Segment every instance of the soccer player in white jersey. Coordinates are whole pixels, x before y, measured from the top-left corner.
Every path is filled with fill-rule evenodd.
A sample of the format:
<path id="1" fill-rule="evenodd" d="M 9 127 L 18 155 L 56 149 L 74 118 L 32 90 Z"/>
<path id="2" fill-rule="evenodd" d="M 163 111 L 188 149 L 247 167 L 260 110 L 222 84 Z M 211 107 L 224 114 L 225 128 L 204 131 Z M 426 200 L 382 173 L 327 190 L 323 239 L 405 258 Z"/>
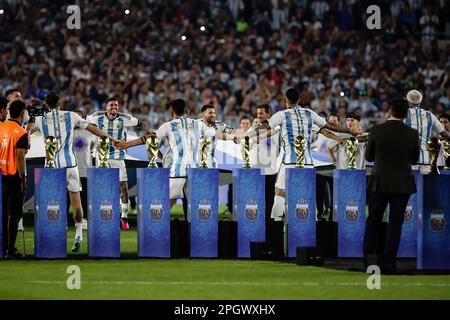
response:
<path id="1" fill-rule="evenodd" d="M 280 126 L 282 131 L 280 131 L 284 156 L 277 178 L 274 203 L 272 210 L 272 218 L 276 220 L 280 220 L 284 212 L 285 197 L 285 169 L 295 167 L 296 159 L 294 144 L 296 137 L 301 136 L 306 139 L 305 162 L 305 167 L 313 167 L 314 163 L 311 154 L 311 146 L 313 134 L 313 125 L 317 125 L 322 131 L 324 127 L 332 131 L 350 133 L 356 135 L 357 133 L 345 128 L 328 123 L 325 118 L 320 117 L 317 113 L 309 109 L 303 108 L 298 105 L 299 99 L 299 94 L 297 90 L 293 88 L 289 88 L 286 92 L 285 97 L 286 110 L 280 111 L 276 113 L 267 121 L 263 122 L 257 130 L 268 130 L 267 135 L 270 136 L 275 128 Z M 253 136 L 253 133 L 248 134 Z"/>
<path id="2" fill-rule="evenodd" d="M 51 136 L 55 137 L 58 144 L 55 160 L 55 164 L 57 168 L 66 168 L 67 178 L 67 188 L 69 192 L 70 202 L 74 210 L 73 214 L 76 230 L 75 240 L 72 248 L 72 252 L 79 252 L 81 248 L 83 236 L 82 235 L 82 227 L 83 211 L 80 198 L 81 185 L 77 166 L 76 157 L 73 151 L 74 132 L 76 127 L 87 130 L 97 136 L 104 136 L 117 143 L 117 140 L 105 132 L 83 119 L 77 114 L 73 112 L 59 110 L 60 104 L 60 98 L 57 94 L 52 92 L 47 95 L 45 99 L 46 103 L 51 110 L 42 117 L 37 117 L 34 124 L 31 128 L 32 131 L 36 130 L 42 133 L 45 139 Z"/>
<path id="3" fill-rule="evenodd" d="M 192 119 L 186 117 L 187 106 L 185 101 L 181 99 L 177 99 L 171 103 L 172 109 L 172 120 L 161 125 L 157 131 L 136 139 L 129 142 L 122 141 L 115 146 L 120 149 L 124 149 L 142 144 L 144 144 L 151 135 L 155 135 L 167 150 L 164 156 L 171 161 L 165 164 L 170 170 L 170 199 L 172 200 L 185 198 L 186 193 L 187 169 L 197 167 L 199 163 L 199 143 L 201 137 L 210 138 L 214 137 L 219 138 L 223 137 L 223 132 L 217 132 L 214 127 L 209 127 L 200 120 Z"/>
<path id="4" fill-rule="evenodd" d="M 218 167 L 216 158 L 215 153 L 217 143 L 217 139 L 225 140 L 233 140 L 237 143 L 237 137 L 233 134 L 234 130 L 233 128 L 222 122 L 216 120 L 216 112 L 214 107 L 212 104 L 208 104 L 201 107 L 202 117 L 202 122 L 208 126 L 213 128 L 222 135 L 218 139 L 215 135 L 211 138 L 212 142 L 210 150 L 211 151 L 208 160 L 207 164 L 209 168 L 216 168 Z"/>
<path id="5" fill-rule="evenodd" d="M 141 125 L 138 119 L 130 115 L 119 113 L 119 102 L 118 98 L 114 97 L 106 100 L 106 113 L 105 111 L 94 113 L 90 118 L 90 122 L 106 132 L 118 140 L 126 139 L 127 132 L 127 128 Z M 128 186 L 127 181 L 128 181 L 125 163 L 125 151 L 115 148 L 112 142 L 110 142 L 109 164 L 111 168 L 119 168 L 120 174 L 121 213 L 121 227 L 124 231 L 129 229 L 129 225 L 127 220 L 128 216 L 129 207 Z"/>
<path id="6" fill-rule="evenodd" d="M 447 140 L 450 136 L 438 119 L 432 113 L 421 108 L 420 105 L 422 101 L 422 94 L 417 90 L 410 90 L 407 94 L 407 100 L 410 106 L 407 117 L 405 121 L 405 124 L 410 127 L 417 130 L 419 135 L 420 151 L 417 170 L 418 169 L 424 174 L 429 173 L 431 170 L 429 154 L 427 150 L 427 145 L 431 137 L 432 138 L 436 138 L 441 137 Z"/>
<path id="7" fill-rule="evenodd" d="M 439 120 L 444 127 L 445 131 L 448 133 L 450 133 L 450 115 L 448 114 L 442 114 L 441 116 L 440 114 Z M 444 160 L 443 147 L 444 147 L 442 143 L 438 159 L 437 165 L 440 166 L 446 166 L 446 164 Z M 446 161 L 449 162 L 450 162 L 450 158 Z"/>

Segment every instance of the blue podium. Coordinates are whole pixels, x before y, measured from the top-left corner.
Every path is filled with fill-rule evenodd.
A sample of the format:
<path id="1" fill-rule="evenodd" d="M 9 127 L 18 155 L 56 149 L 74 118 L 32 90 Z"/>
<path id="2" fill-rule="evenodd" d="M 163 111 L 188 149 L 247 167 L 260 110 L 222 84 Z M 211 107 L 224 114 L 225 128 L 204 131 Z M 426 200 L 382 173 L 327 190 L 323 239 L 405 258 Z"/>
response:
<path id="1" fill-rule="evenodd" d="M 137 168 L 137 174 L 138 196 L 138 215 L 137 219 L 138 239 L 138 257 L 144 257 L 169 258 L 171 254 L 170 239 L 170 208 L 169 175 L 169 169 L 149 169 Z"/>
<path id="2" fill-rule="evenodd" d="M 424 196 L 423 203 L 423 211 L 419 216 L 417 264 L 417 269 L 450 269 L 450 229 L 448 225 L 450 218 L 450 174 L 443 174 L 439 175 L 423 175 L 423 192 Z"/>
<path id="3" fill-rule="evenodd" d="M 265 178 L 261 173 L 261 169 L 253 169 L 239 168 L 233 170 L 233 212 L 234 220 L 237 221 L 237 233 L 238 241 L 237 256 L 240 258 L 250 258 L 250 242 L 265 242 Z"/>
<path id="4" fill-rule="evenodd" d="M 35 176 L 35 216 L 34 220 L 35 226 L 35 232 L 34 236 L 35 240 L 35 257 L 47 259 L 67 258 L 67 190 L 66 169 L 42 168 L 36 168 L 34 172 Z"/>
<path id="5" fill-rule="evenodd" d="M 402 228 L 402 232 L 397 257 L 409 257 L 413 258 L 417 257 L 417 240 L 418 228 L 419 212 L 422 212 L 423 204 L 423 176 L 421 175 L 419 170 L 414 170 L 413 173 L 415 180 L 417 192 L 410 196 L 404 216 L 404 222 Z"/>
<path id="6" fill-rule="evenodd" d="M 218 257 L 218 206 L 219 200 L 218 196 L 219 180 L 219 169 L 210 169 L 190 168 L 188 171 L 188 220 L 190 223 L 190 256 L 193 257 L 213 258 Z"/>
<path id="7" fill-rule="evenodd" d="M 288 168 L 286 171 L 286 201 L 287 217 L 288 257 L 296 257 L 296 247 L 316 247 L 316 170 L 313 168 Z"/>
<path id="8" fill-rule="evenodd" d="M 363 248 L 366 212 L 366 170 L 351 170 L 339 169 L 334 171 L 333 194 L 333 216 L 338 225 L 338 257 L 363 257 Z"/>
<path id="9" fill-rule="evenodd" d="M 102 257 L 116 258 L 120 257 L 120 208 L 119 204 L 120 198 L 119 173 L 119 169 L 113 168 L 90 168 L 87 170 L 88 208 L 88 257 Z"/>

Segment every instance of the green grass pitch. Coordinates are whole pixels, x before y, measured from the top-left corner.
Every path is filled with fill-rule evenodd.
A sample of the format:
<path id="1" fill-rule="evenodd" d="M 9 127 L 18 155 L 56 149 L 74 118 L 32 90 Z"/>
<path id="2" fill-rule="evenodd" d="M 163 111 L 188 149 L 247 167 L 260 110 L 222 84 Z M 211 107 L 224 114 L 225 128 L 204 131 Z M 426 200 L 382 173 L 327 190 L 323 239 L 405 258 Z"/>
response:
<path id="1" fill-rule="evenodd" d="M 68 260 L 36 260 L 16 261 L 8 260 L 0 261 L 0 299 L 188 299 L 212 299 L 216 300 L 229 299 L 296 299 L 450 299 L 450 275 L 381 276 L 381 290 L 369 290 L 366 285 L 368 276 L 364 273 L 313 267 L 300 267 L 294 263 L 265 261 L 201 259 L 113 259 L 107 260 L 75 259 L 70 256 Z M 121 232 L 121 253 L 129 257 L 137 253 L 137 235 L 135 229 Z M 78 265 L 81 271 L 81 290 L 67 290 L 66 282 L 69 276 L 66 272 L 69 265 Z M 33 232 L 27 227 L 25 234 L 26 251 L 29 255 L 33 253 Z M 74 237 L 74 230 L 72 226 L 68 231 L 68 253 Z M 22 235 L 19 231 L 17 243 L 18 248 L 23 252 Z M 83 254 L 88 250 L 86 240 L 83 244 Z"/>

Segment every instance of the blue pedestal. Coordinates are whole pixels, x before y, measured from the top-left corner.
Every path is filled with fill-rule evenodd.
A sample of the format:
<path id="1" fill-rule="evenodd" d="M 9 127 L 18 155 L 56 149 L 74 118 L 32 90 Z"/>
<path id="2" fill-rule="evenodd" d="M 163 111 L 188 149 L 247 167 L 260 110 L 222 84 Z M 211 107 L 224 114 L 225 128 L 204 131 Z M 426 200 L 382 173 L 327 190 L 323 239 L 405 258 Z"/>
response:
<path id="1" fill-rule="evenodd" d="M 190 223 L 190 257 L 218 257 L 218 207 L 219 169 L 208 169 L 190 168 L 188 171 L 188 220 Z"/>
<path id="2" fill-rule="evenodd" d="M 170 216 L 169 169 L 147 169 L 137 168 L 138 199 L 138 216 L 137 220 L 138 238 L 138 257 L 147 257 L 170 258 Z"/>
<path id="3" fill-rule="evenodd" d="M 419 214 L 417 265 L 418 269 L 450 269 L 450 230 L 449 226 L 450 216 L 450 175 L 445 174 L 439 175 L 423 175 L 424 194 L 423 205 L 423 213 Z"/>
<path id="4" fill-rule="evenodd" d="M 35 168 L 35 172 L 35 233 L 35 257 L 49 259 L 62 258 L 66 258 L 67 254 L 67 233 L 66 229 L 67 223 L 67 190 L 66 169 Z"/>
<path id="5" fill-rule="evenodd" d="M 286 197 L 287 215 L 288 239 L 288 257 L 296 257 L 296 247 L 316 247 L 316 169 L 304 169 L 288 168 L 286 171 Z"/>
<path id="6" fill-rule="evenodd" d="M 119 169 L 113 168 L 109 169 L 97 168 L 89 168 L 87 172 L 88 190 L 88 257 L 103 257 L 116 258 L 120 257 L 120 197 L 119 174 Z"/>
<path id="7" fill-rule="evenodd" d="M 237 223 L 238 248 L 237 255 L 240 258 L 250 258 L 250 242 L 265 242 L 265 178 L 261 173 L 261 169 L 246 169 L 240 168 L 238 169 L 233 169 L 233 211 L 234 219 Z"/>
<path id="8" fill-rule="evenodd" d="M 338 225 L 338 257 L 363 257 L 363 248 L 366 212 L 366 170 L 339 170 L 334 170 L 333 196 L 334 218 Z"/>
<path id="9" fill-rule="evenodd" d="M 402 231 L 400 243 L 397 255 L 397 257 L 409 257 L 413 258 L 417 257 L 417 245 L 418 223 L 419 212 L 422 212 L 423 200 L 423 176 L 421 175 L 419 170 L 414 170 L 413 173 L 414 174 L 417 192 L 411 195 L 409 199 L 405 213 L 404 222 L 402 227 Z"/>

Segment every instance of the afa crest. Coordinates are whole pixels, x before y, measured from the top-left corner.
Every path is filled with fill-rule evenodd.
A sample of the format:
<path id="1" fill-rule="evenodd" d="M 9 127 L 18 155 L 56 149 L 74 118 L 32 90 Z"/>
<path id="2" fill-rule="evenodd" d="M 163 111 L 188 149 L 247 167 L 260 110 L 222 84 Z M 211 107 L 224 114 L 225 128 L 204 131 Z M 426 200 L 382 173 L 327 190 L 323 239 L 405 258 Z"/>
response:
<path id="1" fill-rule="evenodd" d="M 46 217 L 49 222 L 56 222 L 60 217 L 60 206 L 58 202 L 59 201 L 53 200 L 48 202 L 47 207 Z"/>
<path id="2" fill-rule="evenodd" d="M 354 223 L 358 220 L 359 216 L 359 211 L 356 202 L 352 201 L 347 204 L 345 214 L 345 220 L 349 223 Z"/>
<path id="3" fill-rule="evenodd" d="M 443 212 L 441 210 L 437 210 L 433 212 L 432 211 L 430 218 L 430 228 L 432 232 L 440 232 L 444 231 L 446 226 L 445 219 Z"/>
<path id="4" fill-rule="evenodd" d="M 413 210 L 411 205 L 408 205 L 405 211 L 404 216 L 404 222 L 410 222 L 413 218 Z"/>
<path id="5" fill-rule="evenodd" d="M 202 221 L 207 221 L 211 219 L 211 205 L 210 201 L 205 200 L 201 200 L 199 204 L 198 213 L 198 218 Z"/>
<path id="6" fill-rule="evenodd" d="M 113 216 L 113 214 L 112 203 L 109 201 L 102 201 L 100 205 L 100 217 L 102 221 L 108 221 L 112 220 Z"/>
<path id="7" fill-rule="evenodd" d="M 158 200 L 153 200 L 150 205 L 150 219 L 153 221 L 158 221 L 162 219 L 163 217 L 163 210 L 162 201 Z"/>
<path id="8" fill-rule="evenodd" d="M 296 204 L 296 218 L 299 220 L 304 220 L 308 219 L 309 215 L 309 206 L 307 201 L 302 199 L 300 200 L 298 200 Z"/>
<path id="9" fill-rule="evenodd" d="M 246 204 L 245 211 L 245 218 L 248 220 L 252 221 L 257 219 L 259 214 L 257 201 L 255 200 L 248 200 Z"/>

